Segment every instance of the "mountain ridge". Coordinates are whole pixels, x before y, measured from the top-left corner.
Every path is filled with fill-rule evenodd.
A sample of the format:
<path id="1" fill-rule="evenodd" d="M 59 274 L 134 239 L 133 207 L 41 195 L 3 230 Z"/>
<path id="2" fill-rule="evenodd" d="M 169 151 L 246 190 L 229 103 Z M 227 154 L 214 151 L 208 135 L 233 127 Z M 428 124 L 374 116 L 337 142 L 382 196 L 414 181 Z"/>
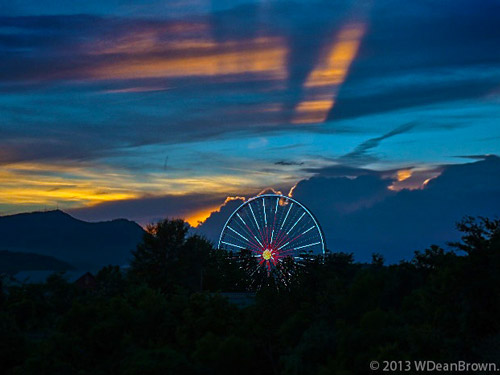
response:
<path id="1" fill-rule="evenodd" d="M 50 211 L 39 211 L 0 216 L 0 248 L 10 251 L 19 252 L 27 252 L 54 257 L 81 269 L 96 269 L 109 264 L 126 265 L 130 259 L 131 252 L 141 240 L 144 230 L 135 222 L 125 219 L 115 219 L 110 221 L 96 222 L 88 222 L 77 219 L 61 210 L 54 210 Z"/>

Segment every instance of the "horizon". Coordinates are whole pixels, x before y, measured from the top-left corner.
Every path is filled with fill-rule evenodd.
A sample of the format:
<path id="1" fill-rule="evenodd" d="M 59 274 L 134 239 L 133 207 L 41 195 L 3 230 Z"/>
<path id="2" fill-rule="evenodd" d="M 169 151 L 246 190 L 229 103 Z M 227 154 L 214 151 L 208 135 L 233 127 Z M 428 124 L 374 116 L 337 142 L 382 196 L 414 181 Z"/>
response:
<path id="1" fill-rule="evenodd" d="M 459 239 L 459 232 L 455 225 L 468 216 L 497 218 L 500 205 L 500 156 L 489 155 L 481 157 L 476 155 L 472 163 L 443 166 L 439 175 L 431 179 L 420 189 L 391 189 L 395 181 L 386 178 L 385 172 L 367 173 L 367 169 L 350 169 L 360 174 L 355 178 L 335 177 L 339 171 L 337 167 L 329 170 L 330 177 L 318 176 L 299 182 L 293 191 L 293 197 L 313 213 L 323 230 L 327 249 L 333 252 L 353 253 L 357 261 L 368 262 L 373 253 L 381 253 L 390 264 L 412 258 L 415 250 L 425 250 L 433 244 L 448 249 L 448 243 Z M 230 215 L 249 198 L 240 196 L 222 201 L 219 209 L 211 212 L 210 216 L 196 227 L 191 226 L 190 233 L 202 235 L 216 246 L 221 232 Z M 103 216 L 92 220 L 85 217 L 85 211 L 59 210 L 75 219 L 85 222 L 110 222 L 122 219 L 129 220 L 145 229 L 148 224 L 153 224 L 166 218 L 174 219 L 179 217 L 158 215 L 157 219 L 142 222 L 120 215 L 122 208 L 119 202 L 105 204 L 98 213 Z M 126 207 L 131 211 L 138 208 L 143 210 L 160 209 L 169 202 L 162 199 L 153 198 L 144 206 L 144 201 L 138 201 L 139 206 Z M 58 233 L 59 229 L 45 227 L 44 233 Z M 0 229 L 10 236 L 9 227 L 5 228 L 0 225 Z M 316 199 L 330 195 L 328 200 Z M 75 235 L 82 236 L 81 232 L 76 230 Z M 132 242 L 130 250 L 136 245 Z M 17 247 L 14 241 L 11 246 Z"/>

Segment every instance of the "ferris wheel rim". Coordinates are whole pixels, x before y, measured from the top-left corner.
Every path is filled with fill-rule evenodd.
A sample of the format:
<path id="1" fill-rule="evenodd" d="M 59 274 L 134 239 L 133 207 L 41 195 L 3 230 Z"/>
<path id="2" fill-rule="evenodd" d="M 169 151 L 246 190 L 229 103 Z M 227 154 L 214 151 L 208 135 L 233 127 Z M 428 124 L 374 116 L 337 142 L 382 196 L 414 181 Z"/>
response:
<path id="1" fill-rule="evenodd" d="M 247 205 L 251 202 L 260 198 L 266 197 L 270 197 L 283 198 L 289 200 L 295 204 L 299 206 L 310 216 L 318 230 L 321 242 L 321 246 L 322 254 L 325 255 L 326 253 L 326 247 L 324 238 L 324 234 L 319 222 L 315 216 L 305 205 L 293 198 L 282 194 L 270 193 L 266 193 L 249 198 L 235 209 L 226 221 L 222 229 L 220 234 L 217 248 L 221 249 L 222 238 L 225 232 L 226 228 L 228 224 L 236 213 L 242 208 Z"/>

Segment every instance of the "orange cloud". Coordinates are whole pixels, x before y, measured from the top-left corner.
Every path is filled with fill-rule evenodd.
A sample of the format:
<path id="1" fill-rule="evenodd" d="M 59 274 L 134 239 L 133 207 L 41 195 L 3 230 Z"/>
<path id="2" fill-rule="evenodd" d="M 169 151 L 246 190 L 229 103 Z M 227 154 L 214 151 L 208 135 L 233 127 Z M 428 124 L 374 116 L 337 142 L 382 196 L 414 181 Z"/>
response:
<path id="1" fill-rule="evenodd" d="M 408 169 L 404 169 L 402 170 L 398 170 L 397 173 L 397 180 L 400 182 L 406 180 L 412 176 L 412 170 Z"/>
<path id="2" fill-rule="evenodd" d="M 405 189 L 411 190 L 420 189 L 424 189 L 429 181 L 436 177 L 440 175 L 441 171 L 438 169 L 433 169 L 429 170 L 427 169 L 418 168 L 414 169 L 404 169 L 396 171 L 396 178 L 388 188 L 390 190 L 395 191 L 399 191 Z"/>
<path id="3" fill-rule="evenodd" d="M 268 187 L 260 191 L 257 195 L 268 194 L 268 193 L 279 194 L 280 194 L 281 196 L 282 192 L 271 187 Z"/>
<path id="4" fill-rule="evenodd" d="M 298 182 L 293 186 L 292 186 L 288 194 L 289 197 L 293 197 L 293 193 L 296 188 L 298 184 Z"/>
<path id="5" fill-rule="evenodd" d="M 105 165 L 72 165 L 24 162 L 4 165 L 0 171 L 0 205 L 4 206 L 8 212 L 13 212 L 21 207 L 28 209 L 40 209 L 46 206 L 51 207 L 73 208 L 97 205 L 104 202 L 134 199 L 146 196 L 181 195 L 203 191 L 209 191 L 216 193 L 241 190 L 241 186 L 247 186 L 258 183 L 253 176 L 245 176 L 241 177 L 226 175 L 192 177 L 187 178 L 180 176 L 167 176 L 163 173 L 152 173 L 143 175 L 144 179 L 138 179 L 127 172 L 114 169 Z M 212 211 L 218 207 L 208 207 L 205 211 Z M 229 197 L 228 199 L 237 199 L 240 197 Z M 198 219 L 194 218 L 192 222 L 196 223 Z"/>
<path id="6" fill-rule="evenodd" d="M 322 99 L 314 100 L 313 99 L 301 102 L 295 109 L 296 114 L 293 123 L 298 124 L 302 124 L 324 122 L 328 113 L 333 106 L 334 102 L 333 97 L 332 99 L 326 100 Z"/>
<path id="7" fill-rule="evenodd" d="M 128 188 L 123 188 L 127 184 L 109 183 L 114 179 L 121 179 L 108 173 L 103 169 L 100 174 L 89 169 L 59 165 L 55 165 L 28 163 L 15 163 L 3 167 L 0 173 L 0 204 L 24 206 L 55 206 L 60 203 L 70 207 L 85 204 L 97 204 L 102 202 L 136 198 L 139 194 Z"/>
<path id="8" fill-rule="evenodd" d="M 252 73 L 273 79 L 284 79 L 286 75 L 286 59 L 287 51 L 284 41 L 280 38 L 273 38 L 261 37 L 254 39 L 238 42 L 225 42 L 217 43 L 210 41 L 181 41 L 159 45 L 149 39 L 143 42 L 132 43 L 128 47 L 127 54 L 118 60 L 110 60 L 102 65 L 91 69 L 89 74 L 97 79 L 129 79 L 142 78 L 204 76 L 234 75 Z M 163 53 L 150 53 L 158 49 Z M 175 53 L 180 49 L 184 49 L 184 53 Z"/>
<path id="9" fill-rule="evenodd" d="M 214 207 L 205 208 L 195 212 L 188 215 L 190 216 L 185 217 L 185 221 L 189 223 L 192 227 L 196 227 L 200 225 L 202 223 L 214 212 L 218 212 L 220 210 L 220 206 L 212 206 Z"/>
<path id="10" fill-rule="evenodd" d="M 308 88 L 317 87 L 339 85 L 344 82 L 350 66 L 356 55 L 362 38 L 365 32 L 365 26 L 362 24 L 348 25 L 341 30 L 334 44 L 330 50 L 325 60 L 311 72 L 304 86 Z"/>
<path id="11" fill-rule="evenodd" d="M 292 122 L 298 124 L 324 122 L 334 105 L 339 88 L 346 79 L 350 67 L 357 54 L 362 38 L 365 33 L 366 25 L 357 23 L 347 25 L 342 29 L 331 47 L 327 49 L 322 60 L 309 75 L 303 87 L 306 92 L 305 99 L 296 106 L 295 111 L 295 116 Z"/>

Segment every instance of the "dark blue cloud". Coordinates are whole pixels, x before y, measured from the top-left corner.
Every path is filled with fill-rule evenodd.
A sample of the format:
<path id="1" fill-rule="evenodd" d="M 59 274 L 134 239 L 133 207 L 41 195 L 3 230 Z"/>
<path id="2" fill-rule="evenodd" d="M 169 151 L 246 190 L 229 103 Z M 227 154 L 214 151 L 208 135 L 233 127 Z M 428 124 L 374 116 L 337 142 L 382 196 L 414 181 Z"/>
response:
<path id="1" fill-rule="evenodd" d="M 448 241 L 458 240 L 459 235 L 454 224 L 467 215 L 493 217 L 498 217 L 500 212 L 500 158 L 496 156 L 489 156 L 481 160 L 473 163 L 442 166 L 442 174 L 427 183 L 424 189 L 393 191 L 387 189 L 391 181 L 383 178 L 381 174 L 362 175 L 356 178 L 332 177 L 318 176 L 299 182 L 294 191 L 294 197 L 311 209 L 323 227 L 330 250 L 353 252 L 357 260 L 368 261 L 372 253 L 377 252 L 382 253 L 388 261 L 393 262 L 410 258 L 415 250 L 422 250 L 434 243 L 445 247 Z M 235 207 L 235 205 L 225 208 L 205 222 L 201 228 L 202 232 L 210 238 L 216 239 L 225 221 Z"/>
<path id="2" fill-rule="evenodd" d="M 342 164 L 361 165 L 365 165 L 375 160 L 373 156 L 369 155 L 369 151 L 377 147 L 383 141 L 389 138 L 402 134 L 411 130 L 415 125 L 414 123 L 408 123 L 400 126 L 394 129 L 387 133 L 377 137 L 369 139 L 363 142 L 359 145 L 352 151 L 344 155 L 338 159 Z"/>
<path id="3" fill-rule="evenodd" d="M 358 57 L 351 68 L 347 81 L 341 88 L 337 104 L 330 113 L 330 119 L 347 118 L 429 104 L 484 96 L 497 86 L 500 53 L 497 47 L 500 37 L 500 3 L 493 0 L 484 1 L 462 1 L 456 2 L 444 1 L 437 3 L 420 2 L 374 1 L 369 24 L 369 30 L 362 42 Z M 428 81 L 433 77 L 439 77 L 440 80 Z M 379 81 L 374 87 L 373 80 Z M 492 76 L 488 76 L 487 72 L 491 72 Z"/>

